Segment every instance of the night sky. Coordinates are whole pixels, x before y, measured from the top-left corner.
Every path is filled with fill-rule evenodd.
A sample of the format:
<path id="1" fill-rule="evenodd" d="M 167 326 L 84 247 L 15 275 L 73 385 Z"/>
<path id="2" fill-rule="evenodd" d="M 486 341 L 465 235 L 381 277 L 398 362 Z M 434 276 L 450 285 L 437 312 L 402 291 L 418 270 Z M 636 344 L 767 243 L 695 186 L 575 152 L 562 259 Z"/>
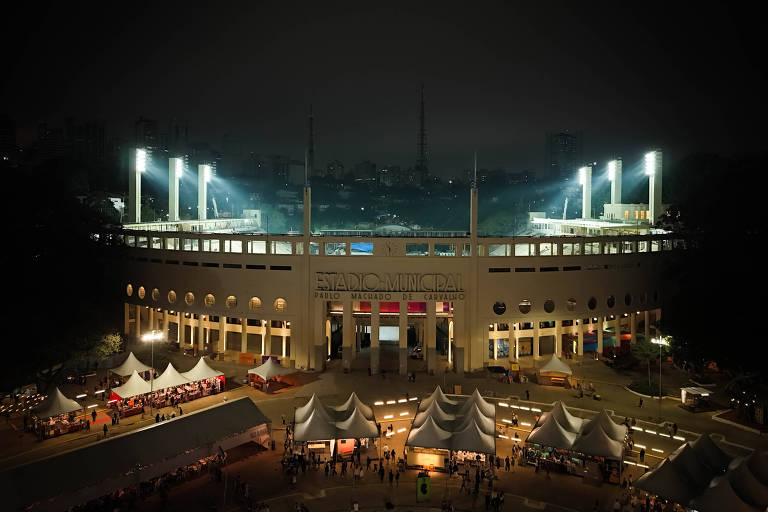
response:
<path id="1" fill-rule="evenodd" d="M 227 132 L 246 150 L 302 157 L 306 141 L 306 115 L 312 103 L 317 121 L 316 160 L 319 166 L 338 158 L 348 166 L 367 158 L 379 164 L 411 165 L 415 161 L 419 83 L 425 83 L 429 151 L 432 171 L 452 175 L 471 164 L 473 150 L 478 150 L 481 167 L 536 170 L 543 166 L 545 132 L 560 129 L 583 130 L 586 159 L 602 160 L 613 155 L 636 160 L 650 146 L 660 146 L 674 157 L 697 151 L 742 152 L 765 149 L 766 81 L 762 26 L 757 12 L 722 4 L 667 2 L 541 2 L 519 3 L 466 2 L 462 4 L 409 2 L 377 8 L 370 2 L 335 3 L 325 2 L 280 2 L 218 2 L 205 8 L 183 3 L 118 3 L 61 2 L 45 7 L 4 7 L 4 71 L 0 78 L 0 111 L 18 120 L 21 143 L 33 138 L 38 120 L 61 123 L 64 117 L 107 120 L 109 132 L 130 138 L 133 121 L 141 115 L 167 123 L 172 117 L 189 123 L 191 138 L 219 145 Z"/>

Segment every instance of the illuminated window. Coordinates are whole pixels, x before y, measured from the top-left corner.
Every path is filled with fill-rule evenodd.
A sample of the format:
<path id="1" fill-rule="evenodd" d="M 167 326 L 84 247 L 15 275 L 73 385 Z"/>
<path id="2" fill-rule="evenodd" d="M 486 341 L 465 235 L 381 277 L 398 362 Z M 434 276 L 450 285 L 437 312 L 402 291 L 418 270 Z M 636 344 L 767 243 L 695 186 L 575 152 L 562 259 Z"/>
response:
<path id="1" fill-rule="evenodd" d="M 266 254 L 266 241 L 261 241 L 251 241 L 247 242 L 247 247 L 248 253 L 253 254 Z"/>
<path id="2" fill-rule="evenodd" d="M 172 304 L 176 302 L 177 298 L 175 291 L 172 290 L 168 292 L 167 298 L 169 303 Z"/>
<path id="3" fill-rule="evenodd" d="M 436 256 L 456 256 L 456 248 L 455 244 L 435 244 L 433 251 Z"/>
<path id="4" fill-rule="evenodd" d="M 133 288 L 131 284 L 128 284 L 126 287 L 126 293 L 129 297 L 133 295 Z"/>
<path id="5" fill-rule="evenodd" d="M 185 239 L 187 238 L 183 239 L 183 250 L 186 251 L 198 251 L 199 249 L 199 240 L 197 239 Z"/>
<path id="6" fill-rule="evenodd" d="M 292 246 L 291 242 L 281 241 L 272 241 L 271 252 L 273 254 L 292 254 Z"/>
<path id="7" fill-rule="evenodd" d="M 159 300 L 160 294 L 159 290 L 156 288 L 154 288 L 151 293 L 152 300 L 156 302 L 157 301 Z"/>
<path id="8" fill-rule="evenodd" d="M 215 304 L 215 297 L 211 294 L 210 293 L 205 295 L 204 299 L 204 303 L 206 307 L 213 307 Z M 194 302 L 194 297 L 193 300 Z"/>
<path id="9" fill-rule="evenodd" d="M 250 298 L 248 306 L 251 311 L 255 311 L 261 308 L 262 304 L 262 302 L 260 298 L 254 296 Z"/>
<path id="10" fill-rule="evenodd" d="M 195 301 L 195 297 L 193 293 L 191 292 L 187 292 L 184 299 L 186 304 L 189 305 L 193 305 Z"/>
<path id="11" fill-rule="evenodd" d="M 238 253 L 242 253 L 242 241 L 238 240 L 224 240 L 224 252 Z"/>
<path id="12" fill-rule="evenodd" d="M 218 239 L 204 239 L 203 242 L 203 252 L 220 252 L 220 243 Z"/>
<path id="13" fill-rule="evenodd" d="M 287 307 L 287 302 L 284 298 L 278 298 L 274 300 L 273 306 L 275 311 L 278 312 L 284 312 Z"/>
<path id="14" fill-rule="evenodd" d="M 237 299 L 235 296 L 229 295 L 231 296 L 228 296 L 225 303 L 227 308 L 232 309 L 236 307 L 237 307 Z"/>
<path id="15" fill-rule="evenodd" d="M 151 245 L 153 249 L 162 249 L 162 241 L 160 237 L 152 237 L 151 241 Z"/>
<path id="16" fill-rule="evenodd" d="M 145 297 L 145 290 L 143 286 L 140 286 L 138 289 L 138 296 L 140 299 L 144 299 Z"/>
<path id="17" fill-rule="evenodd" d="M 180 241 L 179 238 L 166 238 L 165 241 L 165 249 L 168 250 L 179 250 L 180 245 Z"/>
<path id="18" fill-rule="evenodd" d="M 488 244 L 488 256 L 504 256 L 502 257 L 510 256 L 510 244 Z"/>

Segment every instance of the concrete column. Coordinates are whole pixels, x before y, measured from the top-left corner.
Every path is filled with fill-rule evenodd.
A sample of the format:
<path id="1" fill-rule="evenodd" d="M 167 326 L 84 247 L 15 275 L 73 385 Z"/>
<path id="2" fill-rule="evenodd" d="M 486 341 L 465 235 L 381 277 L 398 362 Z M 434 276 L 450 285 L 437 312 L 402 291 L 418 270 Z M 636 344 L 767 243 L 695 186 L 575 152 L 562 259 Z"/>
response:
<path id="1" fill-rule="evenodd" d="M 604 320 L 604 316 L 599 316 L 597 324 L 597 353 L 602 355 L 603 351 L 603 338 Z"/>
<path id="2" fill-rule="evenodd" d="M 453 367 L 457 374 L 463 375 L 466 363 L 465 356 L 466 355 L 465 346 L 469 338 L 467 326 L 467 314 L 465 306 L 466 302 L 453 302 L 454 314 L 454 320 L 455 346 L 452 355 L 453 363 Z"/>
<path id="3" fill-rule="evenodd" d="M 332 344 L 332 338 L 331 323 L 330 319 L 325 318 L 325 339 L 327 346 L 327 355 L 331 356 Z"/>
<path id="4" fill-rule="evenodd" d="M 493 359 L 495 362 L 498 358 L 498 341 L 496 337 L 496 335 L 498 331 L 498 324 L 494 322 L 493 327 L 493 335 L 491 336 L 493 344 Z"/>
<path id="5" fill-rule="evenodd" d="M 148 330 L 150 331 L 155 330 L 155 314 L 154 308 L 148 308 Z"/>
<path id="6" fill-rule="evenodd" d="M 533 321 L 533 336 L 532 343 L 533 347 L 532 349 L 534 360 L 539 359 L 540 357 L 540 348 L 539 331 L 540 323 L 538 319 Z"/>
<path id="7" fill-rule="evenodd" d="M 197 337 L 197 341 L 198 353 L 202 354 L 205 348 L 204 325 L 204 315 L 198 313 L 197 329 L 198 333 Z"/>
<path id="8" fill-rule="evenodd" d="M 124 334 L 129 336 L 130 332 L 130 304 L 126 303 L 124 303 Z"/>
<path id="9" fill-rule="evenodd" d="M 629 317 L 630 321 L 630 337 L 631 343 L 633 346 L 636 342 L 636 329 L 637 331 L 636 326 L 637 321 L 636 317 L 636 313 L 632 312 L 634 313 L 630 313 Z"/>
<path id="10" fill-rule="evenodd" d="M 168 339 L 168 312 L 164 309 L 159 315 L 159 329 L 162 334 L 164 339 Z"/>
<path id="11" fill-rule="evenodd" d="M 448 349 L 448 361 L 451 365 L 453 361 L 452 354 L 452 349 L 454 334 L 454 320 L 449 320 Z"/>
<path id="12" fill-rule="evenodd" d="M 644 337 L 646 341 L 650 341 L 650 318 L 649 311 L 647 310 L 643 312 L 644 316 Z"/>
<path id="13" fill-rule="evenodd" d="M 241 353 L 248 353 L 247 344 L 247 336 L 248 336 L 247 332 L 248 328 L 247 323 L 247 318 L 243 317 L 241 320 Z"/>
<path id="14" fill-rule="evenodd" d="M 515 324 L 511 324 L 511 328 L 513 329 L 513 336 L 512 340 L 514 341 L 514 359 L 516 362 L 519 361 L 519 346 L 520 322 Z"/>
<path id="15" fill-rule="evenodd" d="M 262 336 L 261 355 L 265 355 L 267 352 L 266 353 L 267 333 L 267 322 L 266 320 L 262 320 L 262 328 L 261 332 Z M 270 339 L 270 343 L 271 345 L 271 341 Z"/>
<path id="16" fill-rule="evenodd" d="M 179 334 L 179 341 L 180 349 L 183 349 L 187 341 L 186 338 L 186 332 L 185 328 L 186 322 L 186 316 L 184 312 L 179 311 L 179 320 L 178 324 L 179 324 L 178 330 Z"/>
<path id="17" fill-rule="evenodd" d="M 378 301 L 371 301 L 371 311 L 370 358 L 370 362 L 371 374 L 378 374 L 380 366 L 380 345 L 379 341 L 380 319 L 380 305 Z"/>
<path id="18" fill-rule="evenodd" d="M 272 333 L 271 320 L 267 319 L 265 322 L 265 328 L 266 326 L 264 338 L 266 345 L 266 351 L 265 355 L 272 355 Z"/>
<path id="19" fill-rule="evenodd" d="M 226 349 L 226 315 L 219 315 L 218 348 L 218 352 L 224 352 Z"/>
<path id="20" fill-rule="evenodd" d="M 399 350 L 398 348 L 399 356 L 399 375 L 407 375 L 408 352 L 407 343 L 408 315 L 407 317 L 408 305 L 407 301 L 399 301 Z"/>
<path id="21" fill-rule="evenodd" d="M 556 319 L 555 324 L 555 335 L 554 352 L 557 357 L 562 357 L 562 321 Z"/>
<path id="22" fill-rule="evenodd" d="M 141 337 L 142 326 L 141 325 L 141 316 L 142 306 L 137 305 L 135 309 L 135 330 L 136 338 L 138 341 Z"/>
<path id="23" fill-rule="evenodd" d="M 583 319 L 574 320 L 578 323 L 577 328 L 577 334 L 578 338 L 577 345 L 577 355 L 583 356 L 584 348 L 584 330 Z"/>
<path id="24" fill-rule="evenodd" d="M 284 358 L 286 357 L 287 341 L 285 333 L 285 331 L 287 328 L 286 322 L 282 322 L 282 328 L 283 326 L 282 333 L 282 356 L 280 356 Z"/>
<path id="25" fill-rule="evenodd" d="M 351 371 L 351 362 L 355 356 L 355 351 L 354 344 L 355 340 L 354 321 L 352 311 L 352 303 L 349 299 L 343 302 L 343 320 L 342 343 L 342 358 L 343 368 L 345 372 Z"/>
<path id="26" fill-rule="evenodd" d="M 430 375 L 434 373 L 436 368 L 436 361 L 437 357 L 436 350 L 436 305 L 435 301 L 427 301 L 426 304 L 425 346 L 427 353 L 427 370 Z"/>

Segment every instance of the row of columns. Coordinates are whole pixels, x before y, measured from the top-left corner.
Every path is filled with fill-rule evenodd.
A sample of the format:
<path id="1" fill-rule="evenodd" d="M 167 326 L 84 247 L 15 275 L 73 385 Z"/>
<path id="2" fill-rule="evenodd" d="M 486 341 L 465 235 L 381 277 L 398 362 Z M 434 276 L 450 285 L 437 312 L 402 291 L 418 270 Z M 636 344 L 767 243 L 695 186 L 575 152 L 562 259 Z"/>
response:
<path id="1" fill-rule="evenodd" d="M 178 327 L 176 340 L 181 346 L 189 344 L 195 346 L 202 352 L 206 343 L 210 343 L 210 332 L 214 323 L 209 320 L 207 322 L 203 319 L 208 315 L 198 315 L 198 319 L 189 318 L 181 311 L 171 315 L 167 309 L 157 313 L 154 308 L 147 308 L 136 304 L 133 321 L 130 314 L 131 305 L 126 303 L 124 307 L 124 331 L 127 336 L 131 333 L 130 324 L 134 323 L 134 333 L 136 338 L 140 340 L 142 333 L 142 309 L 147 309 L 147 320 L 148 330 L 159 330 L 168 335 L 171 321 L 171 317 L 175 317 Z M 271 321 L 261 319 L 261 327 L 256 329 L 262 331 L 255 334 L 262 334 L 261 354 L 271 353 L 271 344 L 272 332 Z M 220 314 L 218 322 L 218 339 L 217 352 L 224 352 L 226 348 L 226 332 L 239 332 L 229 327 L 226 321 L 226 316 Z M 241 346 L 240 353 L 247 353 L 248 318 L 244 317 L 240 319 Z M 281 357 L 288 357 L 287 339 L 291 332 L 285 321 L 281 330 L 282 342 Z M 185 325 L 190 325 L 192 338 L 187 344 Z M 206 322 L 208 329 L 208 339 L 206 339 L 205 332 Z M 266 346 L 269 339 L 269 347 Z"/>

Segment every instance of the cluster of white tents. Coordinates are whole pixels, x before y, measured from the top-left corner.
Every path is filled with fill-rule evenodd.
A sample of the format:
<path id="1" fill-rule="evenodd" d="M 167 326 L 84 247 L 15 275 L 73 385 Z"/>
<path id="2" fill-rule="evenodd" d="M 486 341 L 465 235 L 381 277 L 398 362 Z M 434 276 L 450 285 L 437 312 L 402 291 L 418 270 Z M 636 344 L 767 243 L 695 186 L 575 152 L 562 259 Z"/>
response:
<path id="1" fill-rule="evenodd" d="M 677 503 L 690 509 L 702 512 L 719 511 L 750 511 L 765 510 L 768 506 L 768 451 L 755 451 L 751 455 L 734 459 L 715 444 L 709 435 L 702 435 L 695 441 L 686 443 L 672 453 L 653 469 L 638 479 L 635 485 L 640 489 Z"/>
<path id="2" fill-rule="evenodd" d="M 169 362 L 164 372 L 151 382 L 146 380 L 138 374 L 152 369 L 139 361 L 131 352 L 124 363 L 110 371 L 122 376 L 130 376 L 121 386 L 112 389 L 112 399 L 116 396 L 120 399 L 125 399 L 169 388 L 182 386 L 191 383 L 213 378 L 220 378 L 225 374 L 211 368 L 202 356 L 194 367 L 187 372 L 179 373 L 173 365 Z"/>
<path id="3" fill-rule="evenodd" d="M 329 406 L 321 402 L 315 393 L 305 405 L 296 409 L 295 414 L 294 441 L 322 441 L 340 439 L 350 439 L 373 438 L 378 437 L 380 433 L 372 408 L 362 402 L 354 392 L 343 404 L 336 406 Z"/>
<path id="4" fill-rule="evenodd" d="M 574 415 L 568 411 L 562 401 L 557 401 L 550 412 L 543 413 L 527 438 L 526 442 L 552 447 L 557 449 L 570 450 L 594 457 L 602 457 L 614 460 L 622 460 L 624 443 L 627 432 L 627 426 L 616 424 L 604 410 L 591 420 L 587 421 Z"/>
<path id="5" fill-rule="evenodd" d="M 406 446 L 492 454 L 496 453 L 495 438 L 495 406 L 484 400 L 476 389 L 469 398 L 449 399 L 438 386 L 429 397 L 421 401 L 406 441 Z"/>

